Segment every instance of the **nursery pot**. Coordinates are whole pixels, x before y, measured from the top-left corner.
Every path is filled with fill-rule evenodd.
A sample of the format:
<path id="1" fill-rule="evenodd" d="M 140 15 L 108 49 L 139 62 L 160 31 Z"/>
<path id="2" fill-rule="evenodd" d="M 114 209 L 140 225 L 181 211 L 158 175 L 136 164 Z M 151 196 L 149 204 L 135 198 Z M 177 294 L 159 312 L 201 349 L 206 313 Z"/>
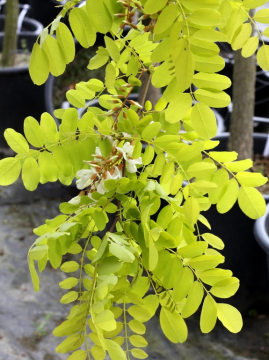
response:
<path id="1" fill-rule="evenodd" d="M 21 28 L 18 32 L 17 48 L 20 50 L 28 51 L 29 52 L 31 51 L 36 39 L 42 31 L 43 29 L 43 25 L 39 22 L 34 19 L 26 17 L 23 20 Z M 5 15 L 0 15 L 0 49 L 2 49 L 3 43 L 4 33 L 4 29 Z"/>
<path id="2" fill-rule="evenodd" d="M 268 288 L 269 286 L 269 203 L 266 208 L 266 212 L 264 216 L 260 218 L 255 221 L 254 230 L 254 234 L 257 241 L 265 253 L 267 260 L 268 280 Z"/>
<path id="3" fill-rule="evenodd" d="M 253 307 L 257 306 L 261 307 L 269 305 L 269 291 L 267 271 L 266 256 L 255 240 L 253 231 L 254 221 L 241 212 L 237 202 L 230 211 L 224 214 L 219 214 L 214 205 L 203 214 L 208 220 L 212 228 L 212 233 L 220 237 L 225 242 L 225 248 L 221 252 L 225 257 L 225 263 L 220 267 L 232 270 L 233 274 L 240 279 L 240 287 L 238 291 L 229 301 L 230 302 L 244 312 Z M 266 143 L 267 135 L 263 134 L 254 134 L 254 153 L 263 153 L 263 149 Z M 220 140 L 220 144 L 215 150 L 226 150 L 228 141 L 229 133 L 224 133 L 214 139 Z M 208 232 L 208 229 L 203 230 Z"/>
<path id="4" fill-rule="evenodd" d="M 64 3 L 64 1 L 48 0 L 24 0 L 19 2 L 30 4 L 30 8 L 28 14 L 31 17 L 37 20 L 43 24 L 45 26 L 49 25 L 55 18 L 57 16 L 61 9 L 61 7 L 57 7 L 55 6 L 59 6 Z"/>
<path id="5" fill-rule="evenodd" d="M 50 81 L 49 79 L 46 84 L 40 86 L 34 85 L 30 77 L 28 64 L 15 67 L 0 68 L 0 91 L 1 127 L 0 146 L 6 145 L 5 141 L 2 135 L 4 130 L 9 127 L 19 131 L 23 131 L 23 122 L 24 118 L 30 115 L 39 118 L 42 112 L 49 111 L 53 107 L 50 106 L 52 99 Z M 23 39 L 29 48 L 33 45 L 38 35 L 43 28 L 41 24 L 31 19 L 25 19 L 24 24 L 26 24 L 19 35 L 19 39 Z M 3 32 L 0 31 L 0 49 L 2 48 Z M 0 15 L 0 24 L 3 24 L 3 17 Z"/>
<path id="6" fill-rule="evenodd" d="M 51 91 L 47 83 L 41 86 L 34 85 L 29 75 L 29 70 L 27 66 L 21 67 L 14 67 L 0 68 L 0 90 L 1 128 L 1 135 L 6 128 L 12 128 L 19 132 L 23 131 L 23 122 L 24 118 L 30 115 L 38 119 L 42 112 L 51 110 Z M 1 136 L 0 141 L 1 146 L 5 144 L 3 136 Z"/>
<path id="7" fill-rule="evenodd" d="M 256 133 L 268 133 L 269 127 L 269 117 L 254 116 L 253 119 L 253 131 Z M 231 104 L 226 108 L 219 109 L 219 112 L 223 118 L 223 122 L 224 124 L 223 126 L 226 131 L 229 131 L 230 127 L 232 112 L 233 107 L 233 103 L 229 103 Z"/>

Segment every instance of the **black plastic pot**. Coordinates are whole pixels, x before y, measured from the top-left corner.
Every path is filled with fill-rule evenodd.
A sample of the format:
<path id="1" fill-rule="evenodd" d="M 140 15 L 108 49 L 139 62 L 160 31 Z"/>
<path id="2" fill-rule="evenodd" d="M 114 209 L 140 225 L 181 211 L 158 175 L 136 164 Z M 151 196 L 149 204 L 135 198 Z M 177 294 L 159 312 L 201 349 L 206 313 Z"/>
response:
<path id="1" fill-rule="evenodd" d="M 23 131 L 23 122 L 24 118 L 30 115 L 39 119 L 42 112 L 51 110 L 51 91 L 49 87 L 49 82 L 41 86 L 37 86 L 33 84 L 28 71 L 28 67 L 9 68 L 0 68 L 0 90 L 1 128 L 1 135 L 8 126 L 18 131 Z M 0 141 L 0 146 L 5 145 L 5 141 L 2 135 Z"/>
<path id="2" fill-rule="evenodd" d="M 18 37 L 17 48 L 20 50 L 29 51 L 27 52 L 31 51 L 36 39 L 42 31 L 43 29 L 43 25 L 39 22 L 33 19 L 26 17 L 23 20 L 21 29 L 19 31 Z M 0 15 L 0 49 L 2 49 L 4 34 L 3 30 L 4 28 L 5 15 Z"/>
<path id="3" fill-rule="evenodd" d="M 269 117 L 254 116 L 253 119 L 253 132 L 258 133 L 268 133 L 269 127 Z M 227 108 L 219 109 L 218 108 L 219 112 L 223 118 L 225 131 L 229 131 L 233 105 L 231 102 L 230 104 Z"/>
<path id="4" fill-rule="evenodd" d="M 266 255 L 267 260 L 268 274 L 268 288 L 269 286 L 269 203 L 267 206 L 265 215 L 259 219 L 255 221 L 254 230 L 254 234 L 256 239 L 258 243 L 264 251 Z"/>
<path id="5" fill-rule="evenodd" d="M 266 258 L 265 254 L 258 245 L 255 239 L 253 231 L 254 222 L 241 212 L 237 202 L 228 213 L 223 214 L 219 214 L 213 205 L 208 211 L 203 213 L 211 225 L 213 233 L 221 238 L 225 244 L 225 248 L 221 252 L 225 257 L 225 262 L 222 267 L 232 270 L 233 274 L 240 279 L 240 287 L 236 295 L 229 299 L 229 302 L 236 306 L 243 312 L 256 307 L 264 308 L 269 305 L 269 293 Z M 263 134 L 254 134 L 254 141 L 255 153 L 262 153 L 267 140 L 267 135 Z M 214 139 L 220 140 L 220 144 L 216 150 L 226 150 L 229 133 L 224 133 Z M 205 232 L 209 229 L 203 229 Z"/>
<path id="6" fill-rule="evenodd" d="M 20 3 L 25 4 L 25 3 L 30 5 L 30 8 L 28 13 L 29 17 L 31 17 L 37 20 L 43 24 L 45 26 L 49 25 L 55 18 L 57 16 L 61 9 L 61 8 L 55 6 L 58 6 L 65 2 L 64 1 L 48 0 L 20 0 Z"/>

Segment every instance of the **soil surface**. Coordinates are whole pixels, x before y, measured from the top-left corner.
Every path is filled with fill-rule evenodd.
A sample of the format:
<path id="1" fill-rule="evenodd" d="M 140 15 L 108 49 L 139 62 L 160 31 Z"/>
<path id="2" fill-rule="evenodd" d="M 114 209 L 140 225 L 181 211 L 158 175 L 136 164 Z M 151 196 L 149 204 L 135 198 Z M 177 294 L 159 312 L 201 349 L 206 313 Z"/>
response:
<path id="1" fill-rule="evenodd" d="M 1 291 L 0 302 L 0 360 L 60 360 L 67 359 L 66 355 L 56 354 L 54 350 L 58 341 L 51 333 L 54 327 L 62 321 L 67 310 L 59 301 L 62 294 L 57 284 L 64 276 L 48 267 L 41 275 L 41 289 L 39 293 L 35 293 L 32 287 L 27 264 L 27 252 L 34 239 L 32 228 L 41 224 L 47 218 L 51 218 L 57 214 L 59 201 L 69 199 L 73 194 L 60 184 L 44 185 L 35 192 L 31 193 L 24 190 L 19 182 L 14 185 L 6 188 L 0 187 L 0 287 Z M 199 328 L 199 318 L 191 318 L 187 320 L 189 331 L 189 337 L 187 342 L 183 344 L 172 344 L 161 334 L 157 316 L 148 325 L 149 360 L 269 360 L 269 314 L 265 314 L 255 308 L 245 316 L 245 324 L 242 332 L 236 335 L 231 334 L 219 324 L 211 334 L 201 335 Z"/>
<path id="2" fill-rule="evenodd" d="M 30 54 L 26 52 L 21 52 L 23 53 L 17 53 L 15 60 L 14 68 L 15 67 L 27 67 L 29 66 L 30 58 L 31 55 Z M 0 61 L 1 63 L 1 58 L 2 56 L 0 53 Z"/>

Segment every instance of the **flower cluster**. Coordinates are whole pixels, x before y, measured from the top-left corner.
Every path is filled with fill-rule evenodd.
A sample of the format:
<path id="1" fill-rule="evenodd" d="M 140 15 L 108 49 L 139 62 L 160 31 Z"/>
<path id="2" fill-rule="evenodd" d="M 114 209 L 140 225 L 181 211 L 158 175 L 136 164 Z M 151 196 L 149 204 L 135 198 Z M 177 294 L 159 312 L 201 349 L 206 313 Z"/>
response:
<path id="1" fill-rule="evenodd" d="M 78 171 L 76 175 L 77 179 L 76 181 L 76 185 L 79 190 L 87 189 L 89 197 L 92 192 L 96 191 L 101 194 L 103 194 L 107 191 L 104 184 L 106 180 L 111 179 L 117 180 L 121 178 L 125 169 L 130 173 L 135 173 L 137 170 L 137 165 L 142 165 L 142 160 L 140 156 L 137 160 L 132 158 L 134 147 L 130 142 L 126 142 L 121 146 L 116 146 L 113 143 L 112 151 L 108 157 L 104 158 L 101 152 L 99 147 L 96 147 L 95 155 L 94 156 L 94 160 L 90 161 L 85 161 L 90 167 L 90 169 L 82 169 Z M 79 202 L 79 197 L 74 197 L 70 202 L 74 204 Z"/>

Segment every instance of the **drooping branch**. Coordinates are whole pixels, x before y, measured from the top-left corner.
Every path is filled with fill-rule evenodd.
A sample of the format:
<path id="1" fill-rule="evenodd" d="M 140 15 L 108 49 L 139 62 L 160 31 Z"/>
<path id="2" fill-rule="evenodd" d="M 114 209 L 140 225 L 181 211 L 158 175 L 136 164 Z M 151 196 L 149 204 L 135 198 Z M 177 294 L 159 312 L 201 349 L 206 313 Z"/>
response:
<path id="1" fill-rule="evenodd" d="M 141 78 L 142 84 L 139 95 L 139 102 L 144 108 L 145 101 L 148 100 L 153 104 L 153 107 L 155 105 L 161 96 L 161 91 L 159 88 L 155 88 L 151 83 L 151 77 L 150 73 L 146 72 L 145 72 Z"/>

